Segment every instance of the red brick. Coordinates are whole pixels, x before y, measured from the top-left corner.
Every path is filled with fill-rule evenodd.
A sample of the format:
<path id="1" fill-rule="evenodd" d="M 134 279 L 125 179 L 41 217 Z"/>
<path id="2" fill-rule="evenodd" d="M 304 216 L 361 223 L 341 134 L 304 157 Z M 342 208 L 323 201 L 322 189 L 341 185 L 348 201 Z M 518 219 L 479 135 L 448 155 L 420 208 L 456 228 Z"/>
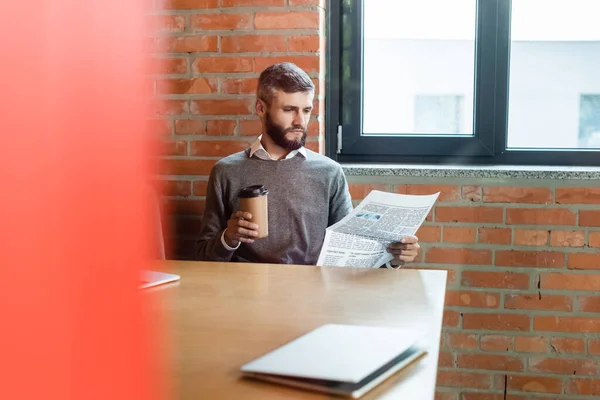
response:
<path id="1" fill-rule="evenodd" d="M 166 175 L 208 175 L 216 162 L 215 160 L 184 159 L 162 159 L 159 163 L 159 174 Z"/>
<path id="2" fill-rule="evenodd" d="M 213 73 L 236 72 L 251 72 L 253 68 L 252 58 L 248 57 L 203 57 L 195 60 L 192 66 L 192 70 L 197 73 Z"/>
<path id="3" fill-rule="evenodd" d="M 492 370 L 509 371 L 523 371 L 523 364 L 520 359 L 511 356 L 491 354 L 457 354 L 457 365 L 459 368 Z"/>
<path id="4" fill-rule="evenodd" d="M 600 254 L 580 253 L 569 253 L 568 258 L 568 268 L 576 270 L 600 270 Z"/>
<path id="5" fill-rule="evenodd" d="M 372 190 L 387 191 L 389 186 L 385 184 L 371 183 L 352 183 L 348 185 L 351 197 L 354 200 L 361 200 L 365 198 Z"/>
<path id="6" fill-rule="evenodd" d="M 175 199 L 168 199 L 167 202 L 167 210 L 171 213 L 177 215 L 201 215 L 205 208 L 205 200 Z"/>
<path id="7" fill-rule="evenodd" d="M 319 13 L 316 11 L 293 11 L 289 12 L 256 12 L 254 19 L 254 25 L 256 29 L 319 29 Z"/>
<path id="8" fill-rule="evenodd" d="M 239 134 L 243 136 L 259 136 L 262 131 L 262 122 L 256 118 L 251 120 L 240 120 Z"/>
<path id="9" fill-rule="evenodd" d="M 530 321 L 529 316 L 521 314 L 486 314 L 464 313 L 463 316 L 463 329 L 480 329 L 495 330 L 518 331 L 529 331 L 530 325 Z"/>
<path id="10" fill-rule="evenodd" d="M 514 375 L 510 375 L 507 380 L 507 390 L 515 390 L 528 392 L 551 393 L 560 394 L 562 391 L 562 378 L 553 378 L 537 376 Z"/>
<path id="11" fill-rule="evenodd" d="M 309 55 L 305 56 L 282 56 L 260 57 L 255 57 L 255 63 L 254 72 L 261 72 L 268 67 L 274 64 L 284 62 L 290 62 L 295 64 L 306 72 L 311 73 L 319 72 L 320 68 L 320 58 L 316 55 Z"/>
<path id="12" fill-rule="evenodd" d="M 584 395 L 593 396 L 600 396 L 600 379 L 588 379 L 576 378 L 570 380 L 568 389 L 570 394 Z"/>
<path id="13" fill-rule="evenodd" d="M 461 285 L 469 287 L 503 288 L 510 289 L 528 289 L 530 284 L 529 281 L 530 279 L 528 274 L 512 272 L 496 272 L 474 271 L 463 271 Z"/>
<path id="14" fill-rule="evenodd" d="M 500 335 L 486 335 L 481 337 L 480 344 L 481 350 L 486 351 L 505 352 L 510 351 L 513 347 L 513 337 Z"/>
<path id="15" fill-rule="evenodd" d="M 529 370 L 533 372 L 544 373 L 549 373 L 565 375 L 586 375 L 590 376 L 598 374 L 598 366 L 596 360 L 569 359 L 557 358 L 532 357 L 529 361 Z"/>
<path id="16" fill-rule="evenodd" d="M 592 247 L 600 247 L 600 232 L 589 232 L 589 246 Z"/>
<path id="17" fill-rule="evenodd" d="M 157 46 L 159 51 L 167 53 L 178 53 L 201 52 L 218 52 L 218 36 L 198 35 L 200 36 L 175 36 L 161 37 L 157 38 Z"/>
<path id="18" fill-rule="evenodd" d="M 185 17 L 182 15 L 151 15 L 150 18 L 150 28 L 153 33 L 169 33 L 182 32 L 185 28 Z"/>
<path id="19" fill-rule="evenodd" d="M 571 353 L 585 353 L 585 342 L 583 339 L 575 338 L 553 337 L 551 340 L 551 345 L 553 350 L 560 354 Z"/>
<path id="20" fill-rule="evenodd" d="M 175 133 L 185 135 L 199 135 L 205 133 L 205 122 L 201 120 L 177 120 L 175 123 Z"/>
<path id="21" fill-rule="evenodd" d="M 540 289 L 574 290 L 600 291 L 600 278 L 596 275 L 565 274 L 561 273 L 546 273 L 540 275 Z"/>
<path id="22" fill-rule="evenodd" d="M 477 185 L 465 185 L 467 186 L 462 186 L 461 193 L 461 199 L 466 200 L 474 202 L 481 202 L 482 198 L 482 190 L 481 186 Z"/>
<path id="23" fill-rule="evenodd" d="M 219 14 L 198 14 L 190 16 L 190 21 L 192 28 L 199 30 L 238 30 L 251 29 L 252 26 L 251 21 L 251 14 L 241 14 L 221 13 Z"/>
<path id="24" fill-rule="evenodd" d="M 556 247 L 583 247 L 585 244 L 585 232 L 581 231 L 558 231 L 552 230 L 550 236 L 550 240 L 551 246 Z"/>
<path id="25" fill-rule="evenodd" d="M 453 353 L 449 352 L 439 351 L 438 363 L 438 367 L 453 367 L 454 365 Z"/>
<path id="26" fill-rule="evenodd" d="M 435 394 L 434 400 L 459 400 L 458 396 L 460 395 L 458 393 L 446 392 L 436 391 Z"/>
<path id="27" fill-rule="evenodd" d="M 169 9 L 202 9 L 217 8 L 219 7 L 218 0 L 161 0 L 160 8 Z"/>
<path id="28" fill-rule="evenodd" d="M 317 120 L 311 120 L 308 125 L 307 128 L 307 133 L 309 138 L 312 137 L 318 137 L 323 133 L 324 133 L 322 129 L 321 122 Z"/>
<path id="29" fill-rule="evenodd" d="M 306 143 L 305 147 L 310 150 L 318 153 L 323 154 L 324 149 L 323 144 L 319 141 L 310 141 L 310 138 Z M 419 258 L 418 256 L 415 260 L 416 263 Z"/>
<path id="30" fill-rule="evenodd" d="M 209 120 L 206 125 L 206 134 L 210 136 L 230 136 L 234 135 L 234 133 L 237 123 L 235 120 Z"/>
<path id="31" fill-rule="evenodd" d="M 491 393 L 475 392 L 471 392 L 469 393 L 463 393 L 460 400 L 530 400 L 530 398 L 528 397 L 517 395 Z M 536 400 L 549 400 L 551 399 L 546 399 L 536 398 Z M 502 386 L 504 382 L 502 379 Z"/>
<path id="32" fill-rule="evenodd" d="M 222 157 L 242 151 L 249 147 L 250 143 L 243 141 L 236 140 L 224 141 L 210 141 L 205 140 L 201 141 L 194 141 L 190 142 L 190 156 L 213 157 Z"/>
<path id="33" fill-rule="evenodd" d="M 444 310 L 443 319 L 443 326 L 446 327 L 454 327 L 458 326 L 459 321 L 460 317 L 459 313 L 456 311 L 448 310 Z"/>
<path id="34" fill-rule="evenodd" d="M 187 155 L 187 142 L 179 140 L 165 140 L 160 143 L 161 152 L 160 150 L 160 155 L 173 156 L 182 156 Z"/>
<path id="35" fill-rule="evenodd" d="M 541 251 L 525 251 L 503 250 L 496 251 L 495 265 L 498 266 L 524 267 L 547 268 L 560 268 L 564 266 L 565 262 L 565 255 L 559 252 Z"/>
<path id="36" fill-rule="evenodd" d="M 440 370 L 437 374 L 437 384 L 438 386 L 466 388 L 485 389 L 490 388 L 491 384 L 491 378 L 490 374 L 461 372 L 453 370 L 452 371 L 444 370 Z"/>
<path id="37" fill-rule="evenodd" d="M 322 0 L 289 0 L 289 5 L 292 6 L 302 6 L 321 5 Z"/>
<path id="38" fill-rule="evenodd" d="M 582 296 L 578 298 L 579 307 L 577 308 L 581 311 L 586 312 L 600 313 L 600 296 Z"/>
<path id="39" fill-rule="evenodd" d="M 453 243 L 475 243 L 476 233 L 476 227 L 455 227 L 445 226 L 443 232 L 444 242 Z"/>
<path id="40" fill-rule="evenodd" d="M 277 35 L 246 35 L 244 36 L 223 36 L 221 39 L 221 52 L 226 53 L 261 52 L 284 52 L 286 48 L 286 40 L 285 36 Z"/>
<path id="41" fill-rule="evenodd" d="M 151 65 L 151 73 L 158 74 L 183 74 L 187 73 L 187 59 L 183 58 L 153 58 Z"/>
<path id="42" fill-rule="evenodd" d="M 473 249 L 461 248 L 463 249 L 449 248 L 434 248 L 427 249 L 426 258 L 426 263 L 453 264 L 485 265 L 487 265 L 492 263 L 492 252 L 489 250 Z"/>
<path id="43" fill-rule="evenodd" d="M 600 188 L 556 188 L 556 203 L 561 204 L 600 204 Z"/>
<path id="44" fill-rule="evenodd" d="M 198 78 L 196 79 L 169 79 L 157 80 L 156 85 L 157 94 L 208 94 L 216 92 L 217 88 L 217 80 L 209 78 Z"/>
<path id="45" fill-rule="evenodd" d="M 447 344 L 450 349 L 455 351 L 458 350 L 465 350 L 469 349 L 473 350 L 477 349 L 477 336 L 475 335 L 457 332 L 447 332 L 443 334 L 447 337 L 446 338 Z"/>
<path id="46" fill-rule="evenodd" d="M 232 99 L 228 100 L 199 100 L 191 101 L 191 112 L 194 114 L 199 114 L 204 116 L 209 115 L 246 115 L 250 114 L 250 101 L 242 99 Z"/>
<path id="47" fill-rule="evenodd" d="M 537 310 L 560 311 L 573 311 L 573 301 L 571 297 L 558 295 L 544 295 L 540 297 L 538 294 L 506 294 L 505 299 L 504 308 L 508 309 L 527 310 Z"/>
<path id="48" fill-rule="evenodd" d="M 193 184 L 193 192 L 194 196 L 204 196 L 206 195 L 208 182 L 206 181 L 194 181 Z"/>
<path id="49" fill-rule="evenodd" d="M 406 185 L 407 189 L 407 194 L 412 195 L 430 195 L 440 192 L 437 202 L 459 201 L 461 198 L 461 187 L 456 185 L 429 185 L 421 184 L 417 185 L 413 184 Z"/>
<path id="50" fill-rule="evenodd" d="M 588 342 L 588 351 L 590 355 L 600 355 L 600 340 L 594 340 L 590 339 Z"/>
<path id="51" fill-rule="evenodd" d="M 478 236 L 479 234 L 478 243 L 507 245 L 511 244 L 512 238 L 512 230 L 508 228 L 485 228 L 483 227 L 478 229 Z"/>
<path id="52" fill-rule="evenodd" d="M 545 316 L 536 316 L 534 319 L 534 329 L 538 331 L 568 332 L 591 333 L 600 333 L 600 318 L 580 317 L 567 317 Z"/>
<path id="53" fill-rule="evenodd" d="M 290 4 L 290 6 L 316 6 L 320 5 L 322 6 L 326 3 L 322 0 L 289 0 Z"/>
<path id="54" fill-rule="evenodd" d="M 506 223 L 508 224 L 543 225 L 574 225 L 576 221 L 576 215 L 571 211 L 566 209 L 536 208 L 511 208 L 506 210 Z"/>
<path id="55" fill-rule="evenodd" d="M 546 230 L 517 229 L 515 228 L 514 235 L 514 244 L 518 245 L 531 246 L 546 246 L 548 241 L 548 231 Z"/>
<path id="56" fill-rule="evenodd" d="M 171 120 L 159 119 L 149 119 L 148 122 L 148 129 L 151 134 L 160 136 L 167 135 L 171 135 L 172 131 L 173 125 Z"/>
<path id="57" fill-rule="evenodd" d="M 547 204 L 552 203 L 552 194 L 551 190 L 547 188 L 531 187 L 496 186 L 492 187 L 483 187 L 483 202 L 500 203 L 519 203 L 542 204 Z"/>
<path id="58" fill-rule="evenodd" d="M 290 36 L 288 40 L 288 51 L 293 52 L 316 52 L 320 51 L 320 37 L 316 35 L 310 36 Z"/>
<path id="59" fill-rule="evenodd" d="M 225 79 L 222 84 L 222 89 L 223 93 L 232 94 L 255 94 L 257 90 L 258 80 L 255 78 L 234 78 L 230 79 Z"/>
<path id="60" fill-rule="evenodd" d="M 441 241 L 441 227 L 437 226 L 422 225 L 418 230 L 416 234 L 420 242 L 431 243 L 435 243 Z"/>
<path id="61" fill-rule="evenodd" d="M 154 115 L 173 115 L 184 114 L 188 111 L 186 109 L 187 102 L 184 100 L 161 100 L 153 104 L 154 108 Z"/>
<path id="62" fill-rule="evenodd" d="M 498 293 L 493 293 L 473 291 L 446 291 L 445 304 L 447 306 L 469 307 L 484 308 L 498 308 L 500 301 L 500 297 Z"/>
<path id="63" fill-rule="evenodd" d="M 515 351 L 521 353 L 543 353 L 547 352 L 548 346 L 548 341 L 546 337 L 540 336 L 517 336 L 515 339 Z"/>
<path id="64" fill-rule="evenodd" d="M 164 196 L 171 196 L 186 197 L 191 195 L 191 181 L 175 180 L 165 180 L 161 182 L 161 194 Z"/>
<path id="65" fill-rule="evenodd" d="M 600 211 L 592 210 L 579 210 L 579 226 L 600 227 Z"/>
<path id="66" fill-rule="evenodd" d="M 221 0 L 221 7 L 242 7 L 247 6 L 251 7 L 254 6 L 285 6 L 285 0 Z"/>
<path id="67" fill-rule="evenodd" d="M 503 222 L 503 212 L 502 208 L 494 207 L 477 206 L 465 207 L 455 207 L 437 206 L 435 212 L 435 218 L 436 222 L 460 222 L 471 223 L 475 222 L 482 223 L 499 223 Z"/>

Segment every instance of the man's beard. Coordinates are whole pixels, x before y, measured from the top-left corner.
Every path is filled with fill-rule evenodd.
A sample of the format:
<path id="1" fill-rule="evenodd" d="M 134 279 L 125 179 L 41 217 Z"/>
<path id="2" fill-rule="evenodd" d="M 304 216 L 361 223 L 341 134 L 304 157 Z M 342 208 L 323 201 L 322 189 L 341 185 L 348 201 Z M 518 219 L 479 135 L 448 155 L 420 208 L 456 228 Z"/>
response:
<path id="1" fill-rule="evenodd" d="M 277 145 L 289 151 L 297 150 L 305 145 L 307 134 L 307 130 L 303 127 L 299 125 L 295 125 L 291 127 L 285 129 L 279 125 L 273 122 L 271 118 L 269 112 L 266 113 L 265 124 L 266 132 L 272 139 Z M 300 130 L 304 133 L 301 138 L 296 140 L 290 140 L 285 137 L 287 133 L 295 130 Z"/>

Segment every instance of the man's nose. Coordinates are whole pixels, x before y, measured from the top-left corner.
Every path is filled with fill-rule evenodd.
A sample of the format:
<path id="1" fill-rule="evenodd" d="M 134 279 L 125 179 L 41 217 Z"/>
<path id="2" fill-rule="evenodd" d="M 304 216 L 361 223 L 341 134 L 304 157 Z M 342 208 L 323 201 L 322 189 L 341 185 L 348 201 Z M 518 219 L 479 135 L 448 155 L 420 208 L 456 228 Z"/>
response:
<path id="1" fill-rule="evenodd" d="M 294 122 L 293 120 L 294 125 L 299 125 L 303 127 L 306 126 L 307 118 L 309 117 L 305 116 L 302 112 L 297 112 L 295 115 Z"/>

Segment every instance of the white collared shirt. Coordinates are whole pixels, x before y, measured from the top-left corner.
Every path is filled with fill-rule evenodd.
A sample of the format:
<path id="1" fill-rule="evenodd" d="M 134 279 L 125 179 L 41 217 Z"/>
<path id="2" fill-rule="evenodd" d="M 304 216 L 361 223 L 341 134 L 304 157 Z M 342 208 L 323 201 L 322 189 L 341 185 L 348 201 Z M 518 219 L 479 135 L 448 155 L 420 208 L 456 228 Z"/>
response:
<path id="1" fill-rule="evenodd" d="M 262 136 L 261 134 L 253 143 L 250 148 L 249 157 L 251 158 L 254 156 L 262 160 L 281 161 L 273 159 L 263 146 L 261 142 Z M 306 150 L 304 146 L 303 146 L 298 149 L 290 151 L 290 152 L 283 160 L 294 158 L 297 154 L 301 154 L 305 159 L 307 156 Z M 233 251 L 240 247 L 241 242 L 235 247 L 228 246 L 224 238 L 226 228 L 221 235 L 221 242 L 224 247 L 229 251 Z"/>
<path id="2" fill-rule="evenodd" d="M 251 146 L 249 156 L 251 158 L 255 156 L 263 160 L 268 160 L 279 161 L 274 159 L 273 159 L 263 146 L 261 142 L 262 136 L 261 134 Z M 299 154 L 306 158 L 307 156 L 306 150 L 304 146 L 303 146 L 298 149 L 292 151 L 283 159 L 285 160 L 290 159 Z"/>

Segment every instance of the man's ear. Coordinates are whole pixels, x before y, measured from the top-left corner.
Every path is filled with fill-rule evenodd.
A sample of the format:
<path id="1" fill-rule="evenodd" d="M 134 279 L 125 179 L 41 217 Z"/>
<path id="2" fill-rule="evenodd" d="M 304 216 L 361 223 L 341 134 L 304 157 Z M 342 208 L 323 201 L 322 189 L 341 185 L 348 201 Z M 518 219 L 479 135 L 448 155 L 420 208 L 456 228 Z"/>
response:
<path id="1" fill-rule="evenodd" d="M 257 115 L 262 118 L 266 113 L 267 111 L 267 107 L 266 103 L 262 100 L 261 99 L 257 99 L 256 101 L 256 105 L 255 106 Z"/>

